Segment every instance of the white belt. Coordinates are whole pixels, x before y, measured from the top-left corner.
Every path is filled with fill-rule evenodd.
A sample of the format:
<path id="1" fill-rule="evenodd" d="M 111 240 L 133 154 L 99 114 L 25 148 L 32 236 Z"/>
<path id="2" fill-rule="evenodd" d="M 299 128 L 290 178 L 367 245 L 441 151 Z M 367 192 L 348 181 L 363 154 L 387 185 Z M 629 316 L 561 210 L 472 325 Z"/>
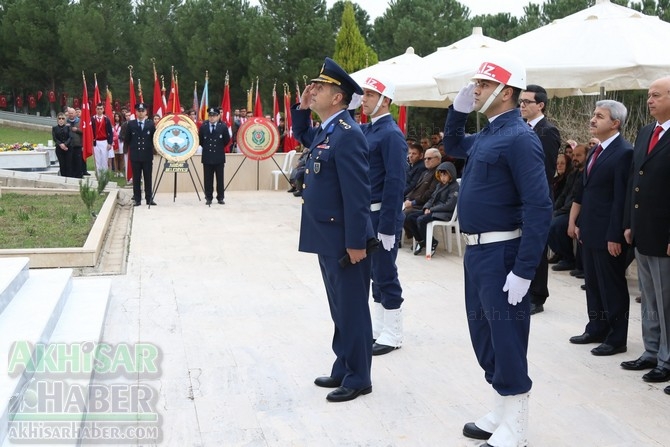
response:
<path id="1" fill-rule="evenodd" d="M 381 202 L 377 202 L 379 203 L 375 203 L 371 204 L 370 209 L 371 213 L 372 212 L 380 211 L 382 206 Z"/>
<path id="2" fill-rule="evenodd" d="M 462 235 L 466 245 L 476 245 L 493 243 L 498 242 L 515 239 L 521 237 L 522 232 L 520 228 L 512 231 L 502 231 L 473 234 L 462 233 Z"/>

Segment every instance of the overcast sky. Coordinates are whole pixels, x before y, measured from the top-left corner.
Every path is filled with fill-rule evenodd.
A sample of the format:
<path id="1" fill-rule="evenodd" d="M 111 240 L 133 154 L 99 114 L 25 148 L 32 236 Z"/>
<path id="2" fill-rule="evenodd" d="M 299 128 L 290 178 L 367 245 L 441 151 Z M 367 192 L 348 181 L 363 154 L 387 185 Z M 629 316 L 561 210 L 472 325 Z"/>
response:
<path id="1" fill-rule="evenodd" d="M 471 12 L 471 16 L 486 14 L 495 14 L 501 12 L 508 12 L 515 16 L 523 16 L 523 7 L 527 5 L 531 0 L 506 0 L 502 1 L 484 0 L 459 0 L 461 4 L 467 6 Z M 356 3 L 368 12 L 372 20 L 381 15 L 387 9 L 389 0 L 351 0 L 353 4 Z M 329 7 L 337 0 L 325 0 Z M 250 4 L 255 5 L 259 4 L 258 0 L 250 0 Z M 534 0 L 533 3 L 544 3 L 544 0 Z"/>

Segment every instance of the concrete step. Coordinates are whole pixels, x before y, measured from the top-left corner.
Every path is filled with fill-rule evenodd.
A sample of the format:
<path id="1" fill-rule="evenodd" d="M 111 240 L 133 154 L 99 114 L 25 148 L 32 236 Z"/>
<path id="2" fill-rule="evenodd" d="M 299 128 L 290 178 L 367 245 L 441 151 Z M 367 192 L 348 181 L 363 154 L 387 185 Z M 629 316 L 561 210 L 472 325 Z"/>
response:
<path id="1" fill-rule="evenodd" d="M 7 305 L 0 316 L 0 358 L 8 360 L 6 373 L 0 374 L 0 434 L 0 442 L 4 439 L 6 433 L 10 406 L 15 401 L 32 377 L 34 373 L 20 365 L 15 367 L 11 363 L 10 351 L 19 346 L 25 346 L 24 357 L 24 365 L 28 365 L 39 360 L 34 349 L 35 345 L 48 342 L 60 317 L 72 287 L 72 269 L 48 269 L 50 270 L 30 271 L 28 278 Z"/>
<path id="2" fill-rule="evenodd" d="M 28 268 L 29 258 L 24 257 L 18 258 L 0 258 L 0 315 L 12 300 L 18 291 L 28 278 L 29 274 Z"/>
<path id="3" fill-rule="evenodd" d="M 27 386 L 21 400 L 15 402 L 16 413 L 10 416 L 8 435 L 2 446 L 25 445 L 27 441 L 32 445 L 78 445 L 79 441 L 76 436 L 76 431 L 71 431 L 73 438 L 64 437 L 65 430 L 60 431 L 61 437 L 54 439 L 39 439 L 39 435 L 28 435 L 33 437 L 29 439 L 13 439 L 17 434 L 35 433 L 34 429 L 26 431 L 28 427 L 81 427 L 88 405 L 89 387 L 94 376 L 95 356 L 102 334 L 110 296 L 111 278 L 80 278 L 73 280 L 71 291 L 60 318 L 52 334 L 48 347 L 51 353 L 63 350 L 69 354 L 49 356 L 49 360 L 38 365 L 37 371 Z M 67 396 L 84 396 L 84 400 L 77 400 L 75 404 L 62 409 L 61 404 Z M 46 403 L 43 389 L 53 396 L 49 411 L 40 411 L 39 406 Z"/>

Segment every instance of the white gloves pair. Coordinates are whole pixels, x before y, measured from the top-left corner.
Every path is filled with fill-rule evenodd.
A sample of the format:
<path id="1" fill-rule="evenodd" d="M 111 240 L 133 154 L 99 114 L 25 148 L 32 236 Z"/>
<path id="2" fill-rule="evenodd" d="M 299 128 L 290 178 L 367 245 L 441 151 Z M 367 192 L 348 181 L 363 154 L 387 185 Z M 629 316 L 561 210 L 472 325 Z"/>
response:
<path id="1" fill-rule="evenodd" d="M 382 245 L 385 250 L 390 251 L 392 250 L 395 244 L 395 236 L 393 235 L 389 235 L 378 233 L 377 238 L 381 241 Z"/>
<path id="2" fill-rule="evenodd" d="M 506 281 L 503 287 L 503 292 L 508 292 L 508 302 L 512 305 L 516 305 L 521 302 L 524 297 L 527 293 L 531 282 L 531 280 L 525 279 L 517 276 L 511 271 L 507 276 Z"/>
<path id="3" fill-rule="evenodd" d="M 454 100 L 453 105 L 454 110 L 464 113 L 471 113 L 474 109 L 474 91 L 475 85 L 472 81 L 468 85 L 462 88 L 457 95 Z"/>

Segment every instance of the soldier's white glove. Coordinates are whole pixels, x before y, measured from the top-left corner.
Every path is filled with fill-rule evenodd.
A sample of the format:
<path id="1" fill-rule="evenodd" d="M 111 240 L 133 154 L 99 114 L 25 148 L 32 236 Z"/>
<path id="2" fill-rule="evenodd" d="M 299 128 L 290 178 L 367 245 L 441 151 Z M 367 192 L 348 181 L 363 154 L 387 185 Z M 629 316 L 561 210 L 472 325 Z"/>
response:
<path id="1" fill-rule="evenodd" d="M 455 98 L 453 104 L 454 110 L 464 113 L 471 113 L 474 109 L 474 91 L 475 85 L 472 81 L 469 84 L 461 89 Z"/>
<path id="2" fill-rule="evenodd" d="M 393 235 L 387 235 L 379 233 L 378 232 L 377 238 L 381 241 L 382 245 L 385 250 L 390 251 L 392 250 L 395 244 L 395 236 Z"/>
<path id="3" fill-rule="evenodd" d="M 525 279 L 517 276 L 511 271 L 507 276 L 506 281 L 502 289 L 504 292 L 508 292 L 508 302 L 512 305 L 516 305 L 521 302 L 524 297 L 527 293 L 531 282 L 531 280 Z"/>

